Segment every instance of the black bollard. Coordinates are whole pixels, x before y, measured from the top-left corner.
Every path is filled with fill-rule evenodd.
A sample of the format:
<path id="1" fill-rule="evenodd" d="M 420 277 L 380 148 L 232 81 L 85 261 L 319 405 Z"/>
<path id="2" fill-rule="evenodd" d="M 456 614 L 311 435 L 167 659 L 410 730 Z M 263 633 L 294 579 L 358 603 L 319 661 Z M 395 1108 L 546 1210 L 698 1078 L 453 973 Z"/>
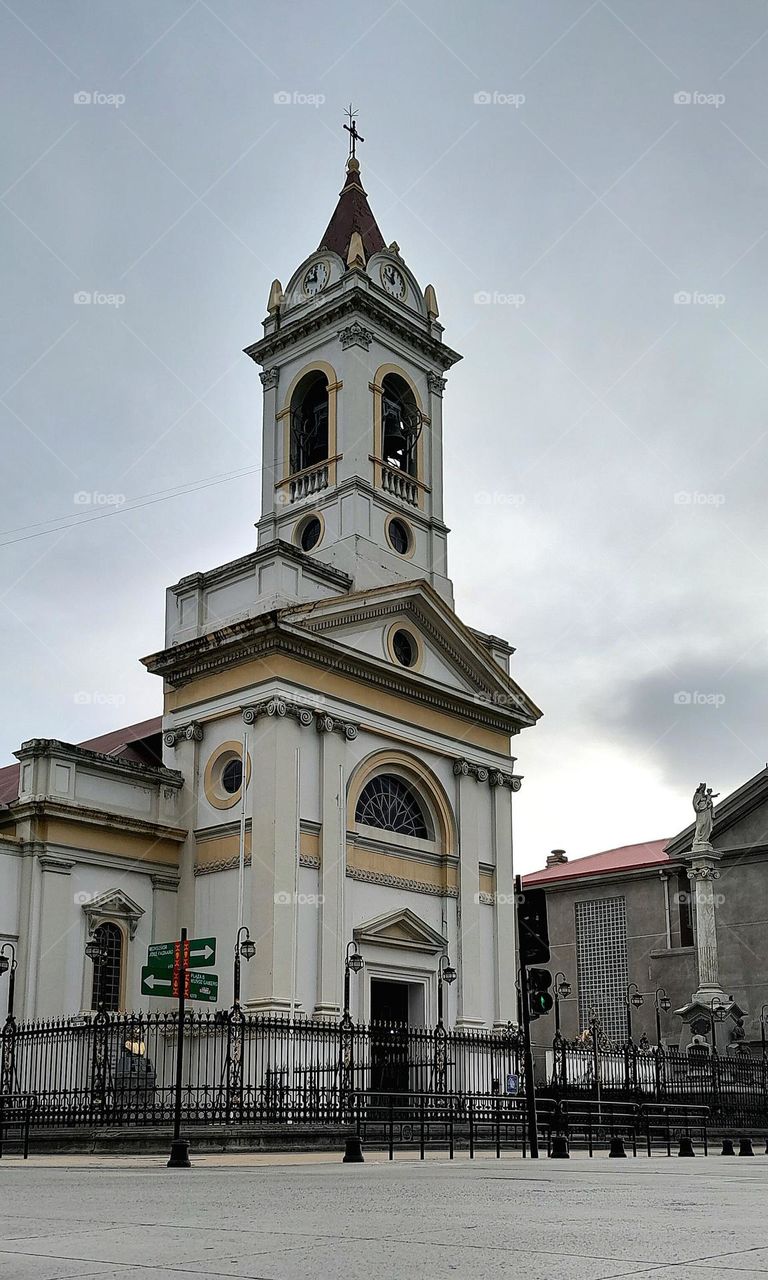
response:
<path id="1" fill-rule="evenodd" d="M 695 1157 L 695 1154 L 690 1136 L 681 1134 L 678 1155 L 680 1157 Z"/>
<path id="2" fill-rule="evenodd" d="M 739 1156 L 754 1156 L 751 1138 L 747 1137 L 742 1137 L 740 1140 Z"/>
<path id="3" fill-rule="evenodd" d="M 170 1157 L 166 1167 L 173 1168 L 191 1168 L 191 1163 L 189 1159 L 189 1142 L 184 1139 L 174 1139 L 172 1142 Z"/>
<path id="4" fill-rule="evenodd" d="M 722 1150 L 720 1154 L 724 1156 L 734 1156 L 735 1154 L 732 1138 L 724 1137 L 722 1143 Z"/>
<path id="5" fill-rule="evenodd" d="M 364 1162 L 364 1157 L 362 1151 L 360 1136 L 356 1135 L 355 1136 L 346 1138 L 345 1147 L 345 1152 L 342 1163 L 359 1163 Z"/>
<path id="6" fill-rule="evenodd" d="M 566 1135 L 562 1133 L 557 1133 L 552 1136 L 551 1142 L 551 1146 L 549 1154 L 550 1158 L 556 1158 L 565 1159 L 569 1158 L 569 1148 L 568 1139 Z"/>
<path id="7" fill-rule="evenodd" d="M 618 1136 L 611 1136 L 609 1154 L 609 1158 L 626 1158 L 626 1152 L 624 1146 L 624 1141 L 622 1137 Z"/>

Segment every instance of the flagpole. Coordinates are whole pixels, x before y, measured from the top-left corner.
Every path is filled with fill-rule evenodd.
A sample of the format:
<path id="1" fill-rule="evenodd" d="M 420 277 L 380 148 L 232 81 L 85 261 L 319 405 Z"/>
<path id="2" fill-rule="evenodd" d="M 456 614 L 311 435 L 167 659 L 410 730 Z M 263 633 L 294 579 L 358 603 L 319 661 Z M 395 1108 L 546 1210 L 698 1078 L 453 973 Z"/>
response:
<path id="1" fill-rule="evenodd" d="M 242 779 L 241 783 L 242 795 L 240 818 L 239 843 L 238 894 L 237 917 L 238 930 L 243 925 L 244 905 L 245 842 L 247 802 L 248 774 L 247 770 L 248 756 L 248 728 L 244 726 L 243 731 L 242 754 Z"/>

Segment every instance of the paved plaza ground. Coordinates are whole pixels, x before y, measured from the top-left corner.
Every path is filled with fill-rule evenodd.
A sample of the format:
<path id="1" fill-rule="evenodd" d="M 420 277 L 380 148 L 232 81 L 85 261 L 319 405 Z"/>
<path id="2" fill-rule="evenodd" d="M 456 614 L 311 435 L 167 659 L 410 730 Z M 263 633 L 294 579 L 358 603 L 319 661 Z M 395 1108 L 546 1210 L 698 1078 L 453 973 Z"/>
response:
<path id="1" fill-rule="evenodd" d="M 344 1165 L 326 1153 L 303 1156 L 213 1155 L 198 1158 L 190 1171 L 168 1171 L 160 1157 L 31 1157 L 29 1161 L 5 1157 L 0 1164 L 0 1280 L 192 1280 L 368 1280 L 443 1280 L 450 1276 L 492 1280 L 505 1276 L 547 1280 L 607 1280 L 611 1277 L 646 1275 L 658 1280 L 708 1280 L 719 1275 L 735 1280 L 768 1274 L 768 1157 L 612 1160 L 578 1154 L 568 1162 L 482 1156 L 471 1163 L 464 1152 L 452 1162 L 440 1155 L 423 1162 L 401 1157 L 392 1164 L 374 1152 L 363 1165 Z"/>

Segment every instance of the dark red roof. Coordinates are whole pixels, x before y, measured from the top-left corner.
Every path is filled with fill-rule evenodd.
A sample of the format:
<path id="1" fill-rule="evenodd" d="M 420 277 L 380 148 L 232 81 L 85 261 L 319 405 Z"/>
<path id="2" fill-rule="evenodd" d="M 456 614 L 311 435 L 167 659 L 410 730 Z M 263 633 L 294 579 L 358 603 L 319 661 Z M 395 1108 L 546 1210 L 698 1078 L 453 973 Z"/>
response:
<path id="1" fill-rule="evenodd" d="M 669 838 L 619 847 L 570 861 L 557 863 L 523 877 L 524 885 L 545 885 L 550 882 L 576 879 L 582 877 L 619 872 L 625 872 L 668 862 L 669 858 L 665 851 Z"/>
<path id="2" fill-rule="evenodd" d="M 367 196 L 362 186 L 359 170 L 356 166 L 348 168 L 346 179 L 340 194 L 338 203 L 319 246 L 337 253 L 346 261 L 352 233 L 356 231 L 361 235 L 366 258 L 386 247 L 385 242 L 368 203 Z"/>
<path id="3" fill-rule="evenodd" d="M 141 763 L 161 762 L 159 742 L 156 749 L 146 741 L 161 732 L 162 718 L 158 716 L 99 736 L 93 739 L 76 744 L 92 751 L 115 756 Z M 0 769 L 0 803 L 8 804 L 18 796 L 19 771 L 20 767 L 18 763 Z"/>

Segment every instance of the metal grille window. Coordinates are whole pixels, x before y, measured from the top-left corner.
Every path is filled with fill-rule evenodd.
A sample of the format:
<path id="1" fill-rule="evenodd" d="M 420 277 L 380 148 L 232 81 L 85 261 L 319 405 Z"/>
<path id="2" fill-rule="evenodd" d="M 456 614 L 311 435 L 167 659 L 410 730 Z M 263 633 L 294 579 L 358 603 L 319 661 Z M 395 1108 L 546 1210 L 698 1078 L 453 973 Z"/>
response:
<path id="1" fill-rule="evenodd" d="M 580 1030 L 588 1030 L 591 1014 L 597 1013 L 606 1039 L 620 1044 L 626 1037 L 625 995 L 628 979 L 626 913 L 626 902 L 624 896 L 575 903 L 578 991 Z"/>
<path id="2" fill-rule="evenodd" d="M 416 795 L 404 781 L 395 775 L 381 774 L 370 780 L 363 789 L 358 799 L 355 815 L 356 821 L 369 826 L 423 839 L 431 838 L 424 811 Z"/>
<path id="3" fill-rule="evenodd" d="M 123 936 L 119 927 L 115 923 L 108 922 L 100 925 L 94 930 L 94 939 L 101 944 L 105 952 L 105 958 L 94 965 L 91 1008 L 97 1009 L 103 1001 L 106 1011 L 113 1012 L 119 1010 L 120 1006 Z"/>

